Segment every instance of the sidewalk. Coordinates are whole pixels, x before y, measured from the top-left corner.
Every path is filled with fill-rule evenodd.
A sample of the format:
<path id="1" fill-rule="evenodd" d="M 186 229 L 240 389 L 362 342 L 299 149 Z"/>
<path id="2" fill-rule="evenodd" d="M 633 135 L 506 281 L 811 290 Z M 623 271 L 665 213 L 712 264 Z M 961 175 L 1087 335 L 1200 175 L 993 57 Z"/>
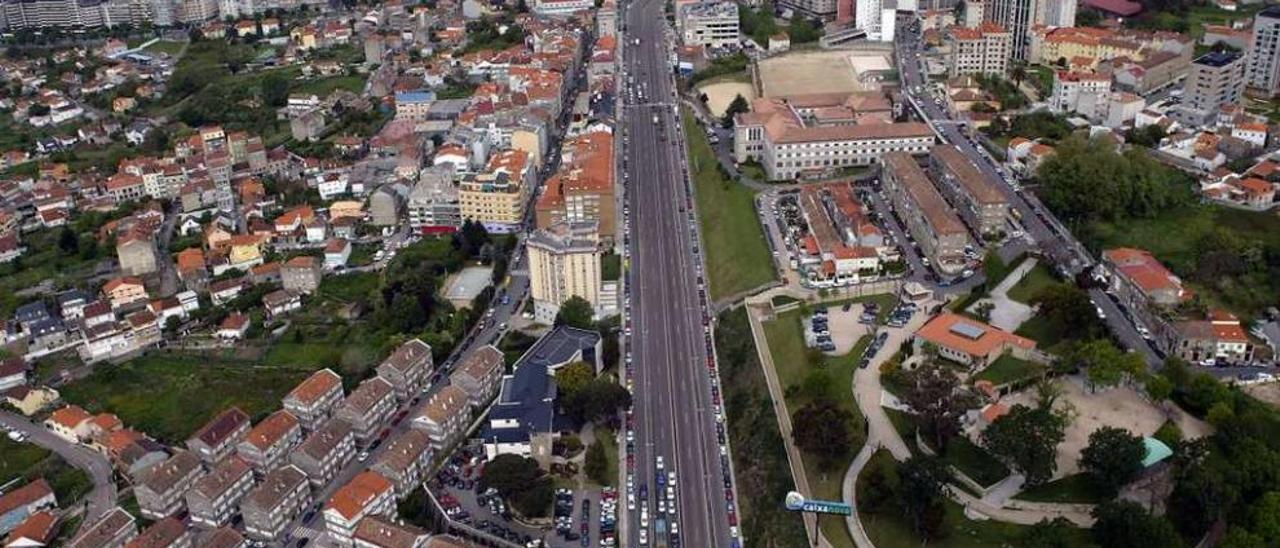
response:
<path id="1" fill-rule="evenodd" d="M 812 495 L 799 451 L 792 441 L 792 428 L 790 416 L 786 406 L 783 394 L 773 361 L 758 313 L 757 308 L 748 302 L 746 304 L 750 326 L 757 350 L 759 359 L 763 367 L 775 413 L 778 419 L 780 433 L 785 445 L 789 463 L 796 486 L 796 490 L 807 497 Z M 817 528 L 816 514 L 803 514 L 806 529 L 811 539 L 816 530 L 819 536 L 819 547 L 830 548 L 830 544 Z"/>

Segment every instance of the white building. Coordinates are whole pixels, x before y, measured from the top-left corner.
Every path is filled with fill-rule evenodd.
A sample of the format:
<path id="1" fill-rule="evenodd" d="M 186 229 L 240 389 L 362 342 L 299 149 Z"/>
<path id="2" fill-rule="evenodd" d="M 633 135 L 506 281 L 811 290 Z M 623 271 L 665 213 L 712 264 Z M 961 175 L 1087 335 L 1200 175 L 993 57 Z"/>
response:
<path id="1" fill-rule="evenodd" d="M 698 2 L 679 5 L 679 15 L 677 25 L 683 44 L 687 46 L 698 45 L 710 48 L 727 48 L 736 46 L 739 38 L 739 23 L 738 4 L 730 1 Z"/>
<path id="2" fill-rule="evenodd" d="M 1053 92 L 1048 102 L 1052 111 L 1061 113 L 1070 112 L 1081 112 L 1086 115 L 1099 111 L 1098 105 L 1105 104 L 1109 95 L 1111 84 L 1111 77 L 1105 74 L 1057 71 L 1054 80 Z"/>

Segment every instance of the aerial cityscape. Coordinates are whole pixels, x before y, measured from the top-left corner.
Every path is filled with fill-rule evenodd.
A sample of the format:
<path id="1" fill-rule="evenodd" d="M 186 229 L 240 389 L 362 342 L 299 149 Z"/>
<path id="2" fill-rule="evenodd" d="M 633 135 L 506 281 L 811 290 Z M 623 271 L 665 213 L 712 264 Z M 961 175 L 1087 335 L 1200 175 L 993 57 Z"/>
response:
<path id="1" fill-rule="evenodd" d="M 494 547 L 1035 548 L 1280 547 L 1280 3 L 1228 0 L 0 0 L 0 544 L 3 548 Z"/>

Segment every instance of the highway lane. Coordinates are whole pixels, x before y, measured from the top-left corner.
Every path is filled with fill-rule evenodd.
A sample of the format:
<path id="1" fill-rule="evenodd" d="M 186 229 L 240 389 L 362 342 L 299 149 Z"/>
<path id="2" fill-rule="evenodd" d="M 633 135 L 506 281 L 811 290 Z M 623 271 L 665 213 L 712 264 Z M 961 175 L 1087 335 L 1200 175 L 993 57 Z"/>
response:
<path id="1" fill-rule="evenodd" d="M 641 529 L 645 529 L 651 544 L 660 545 L 654 529 L 658 515 L 655 463 L 660 456 L 668 469 L 677 472 L 676 515 L 682 546 L 727 546 L 731 543 L 707 369 L 706 320 L 700 305 L 698 274 L 701 268 L 693 251 L 696 241 L 684 168 L 684 151 L 678 134 L 680 119 L 676 110 L 664 36 L 666 24 L 661 1 L 641 0 L 628 8 L 625 60 L 627 71 L 645 97 L 627 106 L 623 121 L 628 140 L 623 159 L 629 182 L 626 191 L 631 214 L 631 272 L 629 294 L 633 301 L 629 323 L 632 335 L 626 343 L 634 363 L 634 406 L 636 445 L 634 473 L 637 487 L 648 486 L 648 522 L 639 521 L 639 510 L 630 514 L 627 543 L 638 546 Z"/>

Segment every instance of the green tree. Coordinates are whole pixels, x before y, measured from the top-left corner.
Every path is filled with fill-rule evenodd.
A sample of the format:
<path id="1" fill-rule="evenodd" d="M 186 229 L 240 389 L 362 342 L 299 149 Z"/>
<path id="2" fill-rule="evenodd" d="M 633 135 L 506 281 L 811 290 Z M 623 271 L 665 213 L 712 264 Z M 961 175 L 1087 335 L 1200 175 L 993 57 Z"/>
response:
<path id="1" fill-rule="evenodd" d="M 589 302 L 580 296 L 574 295 L 567 300 L 562 304 L 554 322 L 556 326 L 565 325 L 581 329 L 591 329 L 594 312 Z"/>
<path id="2" fill-rule="evenodd" d="M 1025 477 L 1028 485 L 1038 485 L 1048 480 L 1056 469 L 1056 448 L 1065 438 L 1065 420 L 1049 409 L 1028 407 L 1017 403 L 1008 413 L 991 424 L 982 434 L 984 444 L 992 453 L 1001 457 Z"/>
<path id="3" fill-rule="evenodd" d="M 858 502 L 860 506 L 860 510 L 874 513 L 886 510 L 895 500 L 895 494 L 899 488 L 900 480 L 897 469 L 896 462 L 889 459 L 872 459 L 858 478 Z"/>
<path id="4" fill-rule="evenodd" d="M 1064 518 L 1059 517 L 1051 521 L 1046 518 L 1027 528 L 1026 532 L 1021 537 L 1021 546 L 1041 548 L 1070 548 L 1073 544 L 1070 539 L 1076 526 Z"/>
<path id="5" fill-rule="evenodd" d="M 936 457 L 914 456 L 900 464 L 899 474 L 900 480 L 898 499 L 904 513 L 917 533 L 926 539 L 937 538 L 943 533 L 942 524 L 945 514 L 945 507 L 943 502 L 944 490 L 951 477 L 948 467 Z"/>
<path id="6" fill-rule="evenodd" d="M 65 254 L 77 254 L 79 251 L 79 237 L 73 230 L 64 225 L 59 232 L 58 243 L 59 249 Z"/>
<path id="7" fill-rule="evenodd" d="M 727 128 L 733 127 L 734 119 L 737 114 L 749 112 L 751 106 L 742 95 L 738 93 L 728 106 L 722 119 L 722 125 Z"/>
<path id="8" fill-rule="evenodd" d="M 1035 294 L 1031 304 L 1038 306 L 1039 312 L 1056 332 L 1071 333 L 1076 339 L 1087 340 L 1101 336 L 1102 328 L 1096 317 L 1094 307 L 1087 293 L 1071 284 L 1057 283 L 1045 287 Z"/>
<path id="9" fill-rule="evenodd" d="M 1091 389 L 1112 387 L 1118 385 L 1139 374 L 1145 369 L 1146 365 L 1140 354 L 1136 353 L 1123 352 L 1108 340 L 1100 339 L 1084 343 L 1077 356 L 1087 368 L 1087 377 Z"/>
<path id="10" fill-rule="evenodd" d="M 1167 401 L 1172 395 L 1174 387 L 1172 382 L 1166 377 L 1160 374 L 1153 374 L 1148 377 L 1145 383 L 1145 390 L 1148 396 L 1154 401 L 1158 403 Z"/>
<path id="11" fill-rule="evenodd" d="M 1133 480 L 1142 471 L 1142 464 L 1146 451 L 1142 438 L 1131 434 L 1126 429 L 1104 426 L 1090 434 L 1088 446 L 1082 452 L 1079 460 L 1080 468 L 1089 475 L 1098 490 L 1112 496 L 1124 485 Z"/>
<path id="12" fill-rule="evenodd" d="M 834 401 L 825 398 L 810 402 L 794 412 L 792 419 L 793 430 L 792 435 L 797 447 L 817 457 L 820 469 L 831 470 L 834 466 L 848 464 L 842 460 L 852 451 L 854 436 L 852 425 L 853 415 Z"/>
<path id="13" fill-rule="evenodd" d="M 559 393 L 563 394 L 568 397 L 570 397 L 578 392 L 595 378 L 595 368 L 586 362 L 579 361 L 575 361 L 561 368 L 555 372 L 556 383 Z"/>
<path id="14" fill-rule="evenodd" d="M 906 375 L 908 387 L 902 397 L 903 401 L 915 411 L 913 417 L 921 432 L 934 448 L 940 451 L 944 451 L 948 443 L 960 430 L 960 420 L 968 410 L 976 404 L 976 396 L 962 387 L 958 377 L 946 367 L 932 359 Z"/>
<path id="15" fill-rule="evenodd" d="M 1271 491 L 1266 493 L 1255 503 L 1250 511 L 1250 530 L 1257 535 L 1269 546 L 1280 546 L 1280 492 Z"/>
<path id="16" fill-rule="evenodd" d="M 631 405 L 631 394 L 626 388 L 607 378 L 596 378 L 585 385 L 576 392 L 570 395 L 558 395 L 560 405 L 567 415 L 580 424 L 591 422 L 598 422 L 615 416 L 619 410 L 624 409 Z"/>
<path id="17" fill-rule="evenodd" d="M 1260 536 L 1245 529 L 1238 526 L 1232 526 L 1217 545 L 1217 548 L 1266 548 L 1275 544 L 1269 544 Z"/>
<path id="18" fill-rule="evenodd" d="M 1128 501 L 1112 501 L 1098 505 L 1092 512 L 1095 522 L 1091 530 L 1091 535 L 1095 543 L 1106 548 L 1146 548 L 1158 546 L 1164 548 L 1181 548 L 1184 543 L 1168 520 L 1161 517 L 1151 515 L 1138 504 Z"/>
<path id="19" fill-rule="evenodd" d="M 600 485 L 610 485 L 613 483 L 608 476 L 608 461 L 604 444 L 597 438 L 588 448 L 585 457 L 584 470 L 588 478 Z M 599 433 L 607 433 L 603 429 L 596 431 Z"/>
<path id="20" fill-rule="evenodd" d="M 547 515 L 553 496 L 552 482 L 539 467 L 535 460 L 517 455 L 507 454 L 497 456 L 485 466 L 482 472 L 480 483 L 483 488 L 493 487 L 520 514 L 527 517 L 543 517 Z"/>

